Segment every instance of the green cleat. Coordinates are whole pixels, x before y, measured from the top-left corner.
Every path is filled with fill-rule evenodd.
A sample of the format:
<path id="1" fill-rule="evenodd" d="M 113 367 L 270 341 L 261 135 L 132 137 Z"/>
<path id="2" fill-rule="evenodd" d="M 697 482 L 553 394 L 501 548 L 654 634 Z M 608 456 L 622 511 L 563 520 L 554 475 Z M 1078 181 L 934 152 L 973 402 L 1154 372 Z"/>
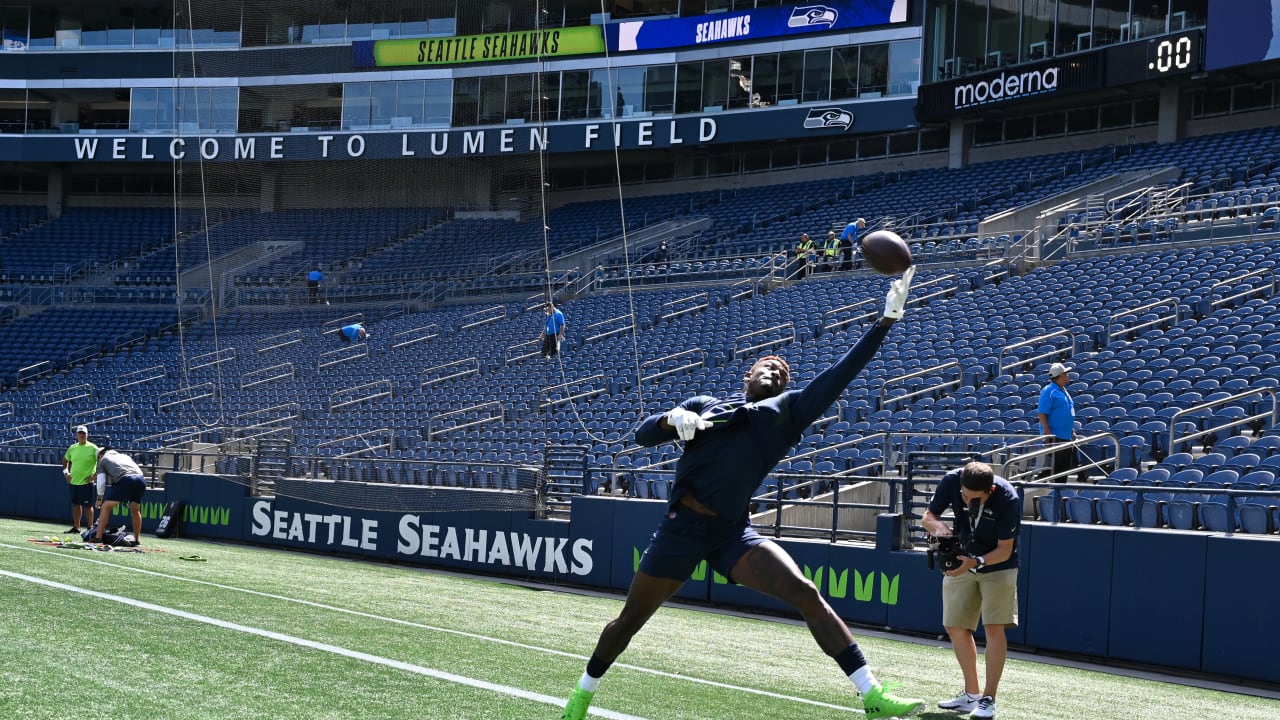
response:
<path id="1" fill-rule="evenodd" d="M 869 720 L 881 718 L 900 717 L 909 715 L 921 707 L 924 703 L 923 699 L 902 698 L 895 695 L 892 690 L 900 686 L 896 684 L 878 685 L 868 692 L 864 694 L 862 699 L 866 716 Z"/>
<path id="2" fill-rule="evenodd" d="M 586 716 L 587 711 L 595 693 L 580 689 L 576 689 L 568 701 L 561 716 L 561 720 L 583 720 Z"/>

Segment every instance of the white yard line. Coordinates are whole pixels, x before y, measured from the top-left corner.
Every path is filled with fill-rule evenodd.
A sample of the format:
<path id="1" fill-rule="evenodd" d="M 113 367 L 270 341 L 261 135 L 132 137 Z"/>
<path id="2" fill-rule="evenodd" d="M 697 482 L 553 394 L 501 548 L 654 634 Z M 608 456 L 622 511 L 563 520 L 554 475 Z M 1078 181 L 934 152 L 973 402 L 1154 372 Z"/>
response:
<path id="1" fill-rule="evenodd" d="M 558 707 L 563 707 L 563 699 L 459 675 L 299 637 L 225 621 L 210 617 L 120 596 L 91 590 L 54 581 L 0 569 L 0 575 L 35 584 L 132 606 L 137 608 L 261 637 L 384 666 L 449 682 L 517 698 L 534 701 Z M 612 720 L 646 720 L 640 717 L 592 707 L 589 714 Z"/>
<path id="2" fill-rule="evenodd" d="M 445 634 L 585 661 L 588 656 L 463 631 L 427 625 L 397 618 L 383 616 L 281 595 L 269 593 L 112 563 L 74 553 L 47 549 L 37 546 L 0 543 L 0 547 L 35 552 L 52 556 L 103 565 L 116 569 L 144 574 L 182 582 L 190 583 L 302 605 L 328 611 Z M 839 711 L 862 714 L 863 710 L 754 688 L 735 685 L 616 662 L 616 667 L 697 684 Z M 590 711 L 603 717 L 618 718 L 631 717 L 597 710 Z M 563 699 L 551 703 L 563 706 Z M 122 601 L 135 602 L 126 598 L 118 598 Z M 85 594 L 98 594 L 84 589 Z M 13 574 L 1 570 L 2 574 Z M 183 611 L 171 610 L 175 614 Z M 209 618 L 216 623 L 223 622 Z"/>

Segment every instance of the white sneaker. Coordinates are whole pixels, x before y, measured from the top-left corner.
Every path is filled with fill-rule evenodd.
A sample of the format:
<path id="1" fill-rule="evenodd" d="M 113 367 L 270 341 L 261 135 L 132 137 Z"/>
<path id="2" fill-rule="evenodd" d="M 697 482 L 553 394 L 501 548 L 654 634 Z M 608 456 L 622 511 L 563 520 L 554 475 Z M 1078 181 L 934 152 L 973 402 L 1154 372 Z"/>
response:
<path id="1" fill-rule="evenodd" d="M 996 703 L 995 699 L 989 696 L 983 696 L 977 701 L 977 706 L 970 715 L 971 718 L 994 718 L 996 713 Z"/>
<path id="2" fill-rule="evenodd" d="M 971 695 L 964 691 L 962 691 L 953 698 L 941 701 L 937 704 L 940 709 L 956 711 L 967 714 L 973 711 L 978 705 L 980 696 L 976 695 Z"/>

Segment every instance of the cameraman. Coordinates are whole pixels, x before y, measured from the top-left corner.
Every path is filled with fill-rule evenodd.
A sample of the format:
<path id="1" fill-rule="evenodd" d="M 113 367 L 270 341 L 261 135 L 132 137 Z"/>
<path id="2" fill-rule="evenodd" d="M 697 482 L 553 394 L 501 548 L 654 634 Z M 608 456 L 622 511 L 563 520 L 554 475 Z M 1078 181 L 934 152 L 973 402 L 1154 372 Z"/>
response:
<path id="1" fill-rule="evenodd" d="M 994 718 L 998 686 L 1007 656 L 1006 626 L 1017 626 L 1017 561 L 1016 540 L 1020 527 L 1022 504 L 1017 492 L 1004 478 L 996 476 L 989 464 L 971 462 L 961 468 L 950 471 L 943 476 L 923 518 L 924 529 L 935 537 L 951 536 L 953 532 L 960 537 L 962 550 L 959 567 L 945 572 L 943 583 L 943 623 L 949 636 L 964 679 L 964 689 L 956 697 L 939 702 L 939 708 L 967 713 L 976 718 Z M 983 622 L 986 636 L 986 686 L 980 690 L 977 668 L 977 651 L 974 638 L 980 616 Z M 941 515 L 949 506 L 954 513 L 954 529 L 942 520 Z"/>

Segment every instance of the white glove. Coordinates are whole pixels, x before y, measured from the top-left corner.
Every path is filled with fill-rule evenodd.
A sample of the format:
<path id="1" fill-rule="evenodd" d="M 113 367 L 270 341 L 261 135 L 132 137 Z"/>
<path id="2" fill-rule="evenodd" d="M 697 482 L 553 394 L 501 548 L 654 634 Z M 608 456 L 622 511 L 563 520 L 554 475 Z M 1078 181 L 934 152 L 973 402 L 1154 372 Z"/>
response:
<path id="1" fill-rule="evenodd" d="M 675 429 L 680 440 L 687 441 L 691 440 L 697 430 L 704 430 L 710 427 L 710 423 L 699 415 L 683 408 L 677 407 L 668 412 L 665 416 L 669 425 Z"/>
<path id="2" fill-rule="evenodd" d="M 889 318 L 897 320 L 903 317 L 911 283 L 915 273 L 916 267 L 912 264 L 899 279 L 893 281 L 887 294 L 883 316 Z"/>

